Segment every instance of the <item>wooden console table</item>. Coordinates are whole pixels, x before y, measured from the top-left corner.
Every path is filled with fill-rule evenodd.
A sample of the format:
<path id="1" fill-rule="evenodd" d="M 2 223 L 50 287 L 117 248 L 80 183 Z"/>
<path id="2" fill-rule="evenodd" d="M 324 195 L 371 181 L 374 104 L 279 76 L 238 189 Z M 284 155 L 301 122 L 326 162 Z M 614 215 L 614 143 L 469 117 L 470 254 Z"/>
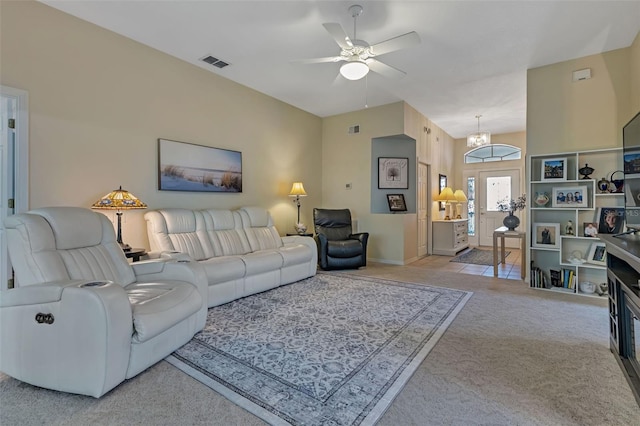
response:
<path id="1" fill-rule="evenodd" d="M 505 238 L 519 238 L 521 241 L 521 278 L 524 279 L 526 270 L 526 233 L 519 231 L 510 231 L 507 227 L 503 226 L 494 230 L 493 237 L 493 264 L 494 276 L 498 276 L 498 238 L 500 238 L 501 254 L 500 258 L 502 263 L 505 264 Z"/>

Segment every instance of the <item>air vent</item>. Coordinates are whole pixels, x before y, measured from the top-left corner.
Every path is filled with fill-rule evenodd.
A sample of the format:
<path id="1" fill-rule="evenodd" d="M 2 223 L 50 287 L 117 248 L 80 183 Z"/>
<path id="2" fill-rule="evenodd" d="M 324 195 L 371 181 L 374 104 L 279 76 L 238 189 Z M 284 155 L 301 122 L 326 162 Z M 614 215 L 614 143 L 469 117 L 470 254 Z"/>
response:
<path id="1" fill-rule="evenodd" d="M 201 60 L 211 65 L 215 66 L 219 68 L 223 68 L 229 65 L 230 64 L 212 56 L 207 56 L 201 59 Z"/>
<path id="2" fill-rule="evenodd" d="M 348 130 L 348 134 L 356 134 L 360 132 L 360 128 L 359 125 L 353 125 L 355 126 L 350 126 Z"/>

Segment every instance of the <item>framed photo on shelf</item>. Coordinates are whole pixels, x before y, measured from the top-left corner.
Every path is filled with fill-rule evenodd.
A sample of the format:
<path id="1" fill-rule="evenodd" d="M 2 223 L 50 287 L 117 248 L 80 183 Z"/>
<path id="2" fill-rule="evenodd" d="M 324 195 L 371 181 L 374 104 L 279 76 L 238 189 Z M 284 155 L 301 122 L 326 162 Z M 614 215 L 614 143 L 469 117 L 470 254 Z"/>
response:
<path id="1" fill-rule="evenodd" d="M 584 237 L 597 237 L 598 229 L 598 223 L 596 222 L 584 222 L 583 225 L 583 233 Z"/>
<path id="2" fill-rule="evenodd" d="M 567 157 L 560 158 L 544 159 L 543 158 L 541 168 L 541 181 L 562 181 L 567 180 Z"/>
<path id="3" fill-rule="evenodd" d="M 604 243 L 596 242 L 591 244 L 587 258 L 587 262 L 593 264 L 604 266 L 606 265 L 606 247 Z"/>
<path id="4" fill-rule="evenodd" d="M 408 189 L 408 158 L 382 157 L 378 157 L 378 179 L 379 177 L 378 186 L 379 189 Z"/>
<path id="5" fill-rule="evenodd" d="M 569 208 L 584 208 L 588 207 L 588 203 L 587 186 L 581 186 L 569 187 L 563 186 L 565 187 L 552 187 L 552 207 Z"/>
<path id="6" fill-rule="evenodd" d="M 625 207 L 602 207 L 598 209 L 598 234 L 617 234 L 623 231 Z"/>
<path id="7" fill-rule="evenodd" d="M 533 230 L 532 235 L 533 237 L 532 246 L 542 248 L 560 248 L 560 223 L 533 223 Z"/>
<path id="8" fill-rule="evenodd" d="M 387 194 L 387 198 L 390 211 L 395 212 L 400 211 L 402 212 L 407 211 L 404 195 L 402 194 Z"/>
<path id="9" fill-rule="evenodd" d="M 640 151 L 635 151 L 630 152 L 625 152 L 623 156 L 624 158 L 624 165 L 623 170 L 624 168 L 625 179 L 629 176 L 627 175 L 638 174 L 640 177 Z"/>

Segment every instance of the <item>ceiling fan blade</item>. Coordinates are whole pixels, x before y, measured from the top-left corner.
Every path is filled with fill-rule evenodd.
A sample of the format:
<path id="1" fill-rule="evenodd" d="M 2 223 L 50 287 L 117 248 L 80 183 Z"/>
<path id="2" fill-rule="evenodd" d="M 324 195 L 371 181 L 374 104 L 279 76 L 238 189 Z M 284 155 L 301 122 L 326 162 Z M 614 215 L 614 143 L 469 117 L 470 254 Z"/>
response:
<path id="1" fill-rule="evenodd" d="M 411 47 L 415 45 L 420 44 L 420 38 L 418 34 L 414 31 L 387 40 L 376 44 L 370 47 L 371 50 L 376 56 L 379 55 L 406 48 Z"/>
<path id="2" fill-rule="evenodd" d="M 323 25 L 325 28 L 334 39 L 339 46 L 343 49 L 349 49 L 354 46 L 352 42 L 342 27 L 339 23 L 324 23 Z"/>
<path id="3" fill-rule="evenodd" d="M 318 63 L 323 63 L 338 62 L 345 59 L 339 56 L 333 56 L 331 57 L 316 58 L 308 59 L 294 60 L 290 62 L 297 63 L 311 64 Z"/>
<path id="4" fill-rule="evenodd" d="M 403 77 L 407 74 L 405 72 L 396 68 L 379 61 L 375 59 L 370 58 L 366 62 L 370 69 L 370 70 L 382 75 L 386 77 L 398 79 Z"/>

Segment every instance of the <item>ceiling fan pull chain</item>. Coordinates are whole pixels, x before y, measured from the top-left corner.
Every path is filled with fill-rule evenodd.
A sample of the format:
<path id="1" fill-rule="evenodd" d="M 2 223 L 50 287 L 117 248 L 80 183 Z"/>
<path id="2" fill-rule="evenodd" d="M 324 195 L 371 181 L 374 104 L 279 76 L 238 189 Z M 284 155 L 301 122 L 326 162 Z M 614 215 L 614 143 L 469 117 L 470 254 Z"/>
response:
<path id="1" fill-rule="evenodd" d="M 368 108 L 368 76 L 365 76 L 365 109 Z"/>

